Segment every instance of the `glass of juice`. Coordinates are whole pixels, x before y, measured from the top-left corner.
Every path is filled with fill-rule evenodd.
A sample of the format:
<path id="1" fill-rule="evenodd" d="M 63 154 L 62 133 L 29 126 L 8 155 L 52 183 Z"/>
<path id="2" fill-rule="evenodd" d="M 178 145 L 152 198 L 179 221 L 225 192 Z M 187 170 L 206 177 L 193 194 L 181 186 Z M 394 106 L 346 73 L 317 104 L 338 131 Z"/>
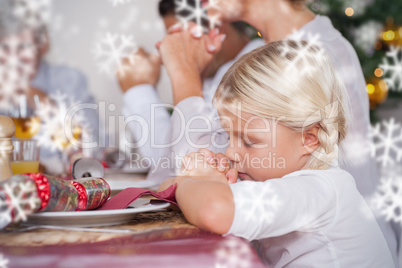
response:
<path id="1" fill-rule="evenodd" d="M 33 96 L 22 95 L 18 95 L 18 102 L 8 104 L 8 114 L 14 122 L 16 126 L 16 131 L 14 136 L 19 139 L 30 139 L 38 133 L 40 129 L 41 122 L 40 118 L 36 113 L 37 109 L 39 109 L 40 101 L 38 95 Z"/>
<path id="2" fill-rule="evenodd" d="M 37 173 L 39 169 L 39 149 L 37 140 L 28 139 L 26 140 L 17 140 L 13 141 L 14 148 L 10 163 L 12 170 L 14 174 L 33 173 Z"/>

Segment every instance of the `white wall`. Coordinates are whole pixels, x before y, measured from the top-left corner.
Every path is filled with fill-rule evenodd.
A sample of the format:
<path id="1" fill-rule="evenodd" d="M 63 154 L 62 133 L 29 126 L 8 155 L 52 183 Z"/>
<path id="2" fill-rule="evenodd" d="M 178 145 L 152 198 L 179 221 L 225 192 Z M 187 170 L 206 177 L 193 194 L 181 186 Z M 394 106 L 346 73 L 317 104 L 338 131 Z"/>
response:
<path id="1" fill-rule="evenodd" d="M 159 17 L 157 8 L 158 0 L 119 0 L 129 2 L 114 6 L 111 0 L 53 0 L 52 15 L 50 26 L 51 49 L 47 57 L 51 63 L 67 65 L 80 70 L 87 76 L 90 91 L 98 101 L 104 101 L 108 104 L 113 103 L 118 107 L 114 113 L 119 115 L 122 102 L 122 95 L 115 77 L 114 73 L 108 74 L 100 72 L 100 66 L 93 53 L 94 47 L 99 38 L 109 32 L 113 34 L 129 34 L 133 36 L 136 44 L 151 52 L 156 51 L 154 44 L 162 39 L 165 34 L 165 30 L 162 21 Z M 163 72 L 158 88 L 161 99 L 165 102 L 171 103 L 171 88 L 166 72 Z"/>

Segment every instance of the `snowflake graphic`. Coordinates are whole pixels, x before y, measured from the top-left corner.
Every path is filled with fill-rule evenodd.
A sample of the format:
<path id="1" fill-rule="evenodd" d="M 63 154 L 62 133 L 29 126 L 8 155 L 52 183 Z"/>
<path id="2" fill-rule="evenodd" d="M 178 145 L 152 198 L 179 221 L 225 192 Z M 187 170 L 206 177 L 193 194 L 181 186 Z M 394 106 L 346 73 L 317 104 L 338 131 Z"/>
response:
<path id="1" fill-rule="evenodd" d="M 375 43 L 378 39 L 380 35 L 383 25 L 380 23 L 376 21 L 370 21 L 352 30 L 352 33 L 354 37 L 355 42 L 358 46 L 364 50 L 367 55 L 372 55 L 372 54 L 374 50 L 374 45 Z"/>
<path id="2" fill-rule="evenodd" d="M 373 198 L 373 204 L 375 208 L 379 210 L 381 214 L 385 216 L 385 220 L 389 221 L 391 220 L 402 225 L 402 177 L 400 173 L 399 175 L 387 177 L 383 177 L 380 182 L 380 184 Z"/>
<path id="3" fill-rule="evenodd" d="M 50 6 L 51 0 L 16 0 L 15 2 L 14 15 L 23 21 L 26 25 L 31 27 L 36 28 L 46 25 L 50 20 Z"/>
<path id="4" fill-rule="evenodd" d="M 314 0 L 311 4 L 311 9 L 316 13 L 327 14 L 330 10 L 330 8 L 328 4 L 321 2 L 323 1 L 318 0 Z"/>
<path id="5" fill-rule="evenodd" d="M 366 162 L 368 158 L 371 158 L 372 148 L 373 145 L 370 136 L 366 137 L 358 133 L 353 133 L 351 132 L 342 143 L 341 146 L 343 152 L 346 159 L 356 165 L 360 165 Z"/>
<path id="6" fill-rule="evenodd" d="M 6 201 L 6 197 L 4 193 L 2 192 L 0 192 L 0 229 L 1 229 L 8 225 L 12 220 L 11 213 L 11 209 L 8 205 Z"/>
<path id="7" fill-rule="evenodd" d="M 252 257 L 253 255 L 250 247 L 239 238 L 234 236 L 228 236 L 224 241 L 219 243 L 216 250 L 214 252 L 216 259 L 215 267 L 240 268 L 245 268 L 252 267 Z"/>
<path id="8" fill-rule="evenodd" d="M 314 70 L 316 70 L 317 67 L 308 60 L 313 56 L 316 57 L 322 57 L 326 54 L 322 48 L 317 51 L 312 51 L 312 47 L 321 47 L 320 36 L 319 34 L 306 33 L 303 31 L 297 31 L 288 37 L 288 40 L 292 40 L 298 42 L 306 40 L 307 44 L 302 46 L 302 45 L 296 42 L 296 48 L 292 47 L 289 43 L 285 42 L 284 41 L 284 45 L 280 46 L 281 56 L 285 59 L 290 53 L 292 54 L 296 53 L 296 55 L 293 59 L 289 60 L 290 62 L 287 67 L 286 70 L 294 71 L 303 75 L 312 75 Z M 302 65 L 302 69 L 300 69 L 300 64 Z"/>
<path id="9" fill-rule="evenodd" d="M 400 123 L 395 123 L 395 119 L 392 118 L 388 121 L 382 121 L 382 123 L 379 123 L 372 127 L 371 135 L 373 139 L 371 154 L 384 167 L 399 161 L 402 159 L 402 129 Z M 381 124 L 384 127 L 382 132 Z"/>
<path id="10" fill-rule="evenodd" d="M 107 33 L 103 39 L 98 43 L 97 43 L 93 52 L 96 58 L 101 62 L 100 67 L 101 71 L 113 75 L 115 74 L 117 67 L 121 64 L 121 59 L 125 57 L 129 57 L 131 53 L 136 52 L 138 49 L 137 45 L 133 42 L 133 37 L 128 35 L 122 35 Z"/>
<path id="11" fill-rule="evenodd" d="M 121 5 L 128 3 L 132 1 L 130 0 L 107 0 L 112 3 L 114 7 L 120 4 L 123 4 Z"/>
<path id="12" fill-rule="evenodd" d="M 243 188 L 239 197 L 236 201 L 239 208 L 238 211 L 242 211 L 243 216 L 246 221 L 254 221 L 257 216 L 259 220 L 259 222 L 262 217 L 266 223 L 269 224 L 271 223 L 274 215 L 280 204 L 278 197 L 267 184 L 261 185 L 261 183 L 246 182 L 242 184 Z"/>
<path id="13" fill-rule="evenodd" d="M 176 7 L 175 12 L 176 10 L 176 17 L 186 28 L 189 22 L 193 21 L 206 32 L 210 29 L 212 29 L 221 24 L 219 17 L 221 15 L 217 14 L 212 16 L 208 16 L 207 11 L 209 9 L 217 9 L 218 5 L 215 2 L 217 1 L 210 1 L 206 6 L 202 7 L 202 1 L 200 0 L 191 1 L 187 0 L 175 0 Z"/>
<path id="14" fill-rule="evenodd" d="M 390 74 L 390 76 L 383 79 L 387 82 L 387 83 L 390 89 L 393 90 L 398 91 L 402 91 L 402 47 L 395 47 L 391 46 L 391 50 L 386 53 L 386 57 L 383 59 L 383 63 L 379 67 L 384 71 L 384 75 Z M 388 58 L 392 59 L 393 63 L 389 63 L 387 57 Z"/>
<path id="15" fill-rule="evenodd" d="M 33 74 L 35 69 L 32 63 L 34 58 L 36 57 L 36 47 L 30 43 L 23 43 L 20 38 L 15 35 L 2 39 L 0 49 L 0 62 L 3 62 L 0 66 L 0 107 L 7 109 L 10 104 L 16 104 L 18 100 L 18 95 L 26 92 L 28 88 L 31 75 Z M 29 34 L 26 32 L 22 33 L 22 35 Z"/>
<path id="16" fill-rule="evenodd" d="M 0 268 L 5 268 L 9 267 L 7 266 L 9 262 L 9 260 L 5 258 L 3 254 L 0 254 Z"/>
<path id="17" fill-rule="evenodd" d="M 28 215 L 37 211 L 40 207 L 41 201 L 37 194 L 37 188 L 35 182 L 22 176 L 14 176 L 12 180 L 6 182 L 2 185 L 2 189 L 6 197 L 6 201 L 10 211 L 13 216 L 12 222 L 26 221 Z"/>
<path id="18" fill-rule="evenodd" d="M 19 81 L 10 81 L 6 80 L 0 81 L 0 90 L 1 88 L 0 97 L 0 110 L 5 112 L 9 112 L 10 115 L 14 116 L 18 115 L 19 111 L 18 104 L 19 97 L 27 91 L 28 87 L 28 80 L 22 79 Z"/>
<path id="19" fill-rule="evenodd" d="M 37 114 L 41 119 L 41 130 L 38 136 L 38 143 L 52 151 L 60 150 L 61 151 L 68 151 L 72 149 L 70 140 L 66 136 L 65 132 L 71 130 L 75 139 L 79 140 L 82 136 L 83 131 L 90 132 L 91 130 L 86 121 L 83 113 L 78 112 L 71 115 L 69 111 L 77 105 L 80 104 L 73 99 L 73 98 L 59 92 L 49 96 L 51 98 L 43 103 L 37 110 Z M 70 126 L 73 129 L 65 129 Z"/>

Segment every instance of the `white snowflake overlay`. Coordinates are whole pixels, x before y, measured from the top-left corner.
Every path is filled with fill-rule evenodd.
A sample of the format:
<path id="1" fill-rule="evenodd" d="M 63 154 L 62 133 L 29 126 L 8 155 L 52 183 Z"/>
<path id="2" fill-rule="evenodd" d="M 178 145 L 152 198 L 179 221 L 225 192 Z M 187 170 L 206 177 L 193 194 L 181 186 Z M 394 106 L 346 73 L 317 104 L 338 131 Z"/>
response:
<path id="1" fill-rule="evenodd" d="M 121 63 L 121 59 L 125 57 L 129 57 L 131 54 L 137 52 L 138 48 L 134 41 L 133 37 L 129 35 L 120 34 L 115 34 L 107 33 L 101 41 L 97 43 L 93 52 L 95 56 L 99 61 L 101 71 L 113 76 L 115 75 L 117 68 Z"/>
<path id="2" fill-rule="evenodd" d="M 27 26 L 35 28 L 44 26 L 50 21 L 51 9 L 51 0 L 15 0 L 15 4 L 14 15 L 23 21 Z"/>
<path id="3" fill-rule="evenodd" d="M 16 98 L 19 94 L 23 94 L 28 88 L 30 77 L 33 73 L 35 68 L 34 63 L 37 51 L 36 45 L 25 40 L 29 40 L 33 38 L 26 35 L 32 35 L 31 30 L 39 29 L 47 24 L 50 18 L 50 0 L 13 0 L 12 5 L 4 6 L 5 12 L 10 16 L 10 20 L 5 21 L 3 26 L 5 30 L 10 32 L 9 36 L 2 40 L 2 46 L 0 46 L 0 62 L 3 62 L 0 66 L 0 110 L 9 111 L 11 103 L 16 103 Z"/>
<path id="4" fill-rule="evenodd" d="M 214 3 L 217 1 L 208 1 L 210 2 L 207 6 L 202 6 L 201 0 L 175 0 L 176 8 L 176 18 L 187 28 L 188 23 L 192 21 L 194 22 L 206 32 L 210 29 L 212 29 L 221 24 L 219 20 L 219 14 L 214 15 L 212 16 L 208 16 L 207 11 L 209 9 L 218 9 L 218 6 Z M 203 22 L 207 22 L 208 26 Z"/>
<path id="5" fill-rule="evenodd" d="M 31 180 L 26 180 L 22 177 L 14 179 L 6 182 L 2 186 L 4 192 L 0 198 L 0 228 L 4 228 L 11 220 L 14 222 L 25 221 L 28 215 L 37 211 L 40 207 L 41 201 L 37 194 L 37 188 L 35 183 Z M 8 200 L 5 200 L 4 193 L 8 198 Z M 11 214 L 13 214 L 15 218 L 11 219 Z M 4 207 L 4 203 L 6 203 L 6 208 Z"/>
<path id="6" fill-rule="evenodd" d="M 240 238 L 232 236 L 228 236 L 224 241 L 219 243 L 216 250 L 215 250 L 214 254 L 216 258 L 215 268 L 252 268 L 252 263 L 253 253 L 251 249 L 248 244 L 243 242 Z"/>
<path id="7" fill-rule="evenodd" d="M 287 66 L 287 70 L 292 70 L 303 75 L 312 75 L 313 71 L 317 68 L 314 64 L 311 64 L 309 59 L 313 52 L 311 51 L 312 47 L 321 47 L 320 36 L 319 34 L 306 33 L 302 31 L 295 31 L 289 38 L 289 40 L 300 41 L 305 41 L 307 42 L 306 46 L 301 47 L 298 43 L 296 48 L 291 47 L 286 41 L 283 46 L 279 47 L 281 51 L 281 56 L 285 58 L 289 53 L 296 52 L 297 56 L 291 60 L 291 63 Z M 321 49 L 314 53 L 314 57 L 322 57 L 326 54 L 323 49 Z M 300 61 L 303 67 L 300 71 Z"/>
<path id="8" fill-rule="evenodd" d="M 242 215 L 245 221 L 253 221 L 258 219 L 258 221 L 263 221 L 267 224 L 270 224 L 272 222 L 274 214 L 277 210 L 281 203 L 280 203 L 278 195 L 265 183 L 262 188 L 260 183 L 244 183 L 241 193 L 236 201 L 238 207 L 237 211 L 241 211 Z"/>
<path id="9" fill-rule="evenodd" d="M 8 110 L 11 103 L 15 104 L 18 100 L 18 94 L 15 92 L 22 94 L 28 89 L 30 78 L 34 71 L 33 60 L 36 54 L 36 47 L 32 44 L 23 44 L 18 37 L 14 35 L 2 41 L 2 46 L 0 46 L 0 62 L 3 62 L 0 66 L 0 83 L 1 87 L 0 96 L 0 108 L 4 110 Z"/>
<path id="10" fill-rule="evenodd" d="M 4 257 L 3 254 L 0 254 L 0 268 L 7 268 L 8 266 L 9 260 Z"/>
<path id="11" fill-rule="evenodd" d="M 370 56 L 373 54 L 374 50 L 374 45 L 375 43 L 378 39 L 381 33 L 382 28 L 383 30 L 383 25 L 379 22 L 373 20 L 367 22 L 356 28 L 352 29 L 352 32 L 356 45 L 360 47 L 366 54 L 366 55 Z"/>
<path id="12" fill-rule="evenodd" d="M 346 138 L 341 144 L 341 152 L 340 157 L 345 156 L 348 162 L 349 160 L 356 165 L 360 165 L 364 163 L 372 157 L 372 152 L 373 146 L 370 134 L 367 136 L 360 133 L 354 133 L 350 132 Z"/>
<path id="13" fill-rule="evenodd" d="M 386 221 L 393 221 L 402 225 L 402 176 L 399 172 L 399 174 L 389 175 L 391 176 L 385 176 L 381 179 L 380 184 L 373 198 L 372 205 L 373 203 L 374 208 L 378 210 L 380 214 L 384 216 Z"/>
<path id="14" fill-rule="evenodd" d="M 128 3 L 132 1 L 130 0 L 107 0 L 112 3 L 114 7 L 120 4 L 122 5 Z"/>
<path id="15" fill-rule="evenodd" d="M 379 67 L 384 71 L 384 79 L 387 83 L 390 89 L 391 90 L 398 91 L 402 91 L 402 47 L 391 47 L 390 51 L 387 52 L 382 64 Z M 392 60 L 392 64 L 388 60 L 388 58 Z M 385 77 L 388 73 L 390 76 Z"/>
<path id="16" fill-rule="evenodd" d="M 1 192 L 0 193 L 0 229 L 4 228 L 6 226 L 11 223 L 12 220 L 11 215 L 11 209 L 8 205 L 6 201 L 6 198 L 5 193 Z"/>
<path id="17" fill-rule="evenodd" d="M 395 119 L 393 117 L 388 121 L 382 121 L 382 123 L 379 123 L 372 127 L 371 135 L 373 140 L 371 153 L 373 157 L 376 157 L 377 162 L 381 164 L 383 168 L 396 163 L 402 160 L 402 129 L 401 124 L 395 123 Z"/>
<path id="18" fill-rule="evenodd" d="M 330 8 L 328 4 L 323 2 L 319 0 L 314 0 L 311 4 L 311 8 L 315 13 L 319 13 L 326 14 L 330 11 Z"/>
<path id="19" fill-rule="evenodd" d="M 61 151 L 68 151 L 72 148 L 71 143 L 66 136 L 66 132 L 71 131 L 74 133 L 74 129 L 81 133 L 86 132 L 88 135 L 92 131 L 86 122 L 83 113 L 78 112 L 73 114 L 73 118 L 72 119 L 68 111 L 79 104 L 73 98 L 61 93 L 57 93 L 49 96 L 50 100 L 42 104 L 37 111 L 37 115 L 41 118 L 41 130 L 37 137 L 40 145 L 50 149 L 52 151 L 60 150 Z M 72 129 L 67 129 L 70 125 Z M 81 137 L 76 137 L 74 138 L 78 139 Z"/>

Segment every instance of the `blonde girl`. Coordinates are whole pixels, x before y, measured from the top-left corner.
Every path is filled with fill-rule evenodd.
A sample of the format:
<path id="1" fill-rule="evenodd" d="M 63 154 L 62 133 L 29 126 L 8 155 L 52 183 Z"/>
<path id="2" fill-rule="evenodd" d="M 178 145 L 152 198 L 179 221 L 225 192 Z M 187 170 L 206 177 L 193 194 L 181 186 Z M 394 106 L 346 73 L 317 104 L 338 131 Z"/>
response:
<path id="1" fill-rule="evenodd" d="M 183 160 L 182 176 L 167 180 L 161 185 L 160 190 L 177 183 L 176 198 L 181 209 L 188 221 L 201 228 L 220 234 L 232 234 L 251 240 L 259 240 L 259 255 L 266 264 L 277 267 L 394 267 L 391 255 L 385 240 L 370 210 L 357 190 L 353 177 L 337 165 L 340 158 L 339 147 L 347 132 L 348 113 L 344 88 L 337 76 L 328 57 L 320 48 L 296 41 L 277 41 L 242 56 L 225 74 L 215 95 L 215 101 L 221 120 L 221 124 L 228 134 L 229 142 L 225 155 L 214 153 L 205 149 L 187 156 Z"/>

